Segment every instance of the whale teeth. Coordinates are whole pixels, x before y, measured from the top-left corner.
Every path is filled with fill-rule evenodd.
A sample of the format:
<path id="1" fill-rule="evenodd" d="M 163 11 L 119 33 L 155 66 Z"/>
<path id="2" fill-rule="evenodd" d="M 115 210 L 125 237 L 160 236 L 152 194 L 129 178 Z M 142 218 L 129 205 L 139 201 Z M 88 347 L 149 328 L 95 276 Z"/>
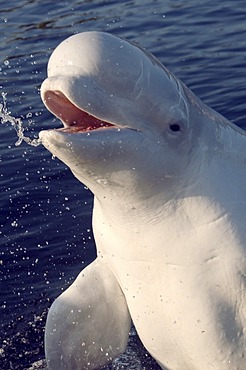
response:
<path id="1" fill-rule="evenodd" d="M 94 130 L 102 129 L 114 126 L 110 124 L 106 125 L 105 125 L 98 127 L 91 127 L 93 126 L 84 127 L 80 125 L 76 126 L 68 126 L 61 128 L 55 130 L 65 132 L 72 133 L 86 132 Z"/>
<path id="2" fill-rule="evenodd" d="M 89 131 L 101 128 L 111 127 L 115 125 L 99 119 L 93 116 L 74 105 L 62 92 L 49 90 L 45 92 L 45 103 L 48 109 L 58 118 L 63 122 L 64 128 L 58 129 L 67 132 L 72 133 Z"/>

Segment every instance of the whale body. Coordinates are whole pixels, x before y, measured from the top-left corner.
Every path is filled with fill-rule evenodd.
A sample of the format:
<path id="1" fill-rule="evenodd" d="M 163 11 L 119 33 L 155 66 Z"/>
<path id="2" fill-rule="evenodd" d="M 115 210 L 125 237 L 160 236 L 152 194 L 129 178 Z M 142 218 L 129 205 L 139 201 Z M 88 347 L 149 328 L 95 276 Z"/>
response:
<path id="1" fill-rule="evenodd" d="M 48 63 L 48 78 L 42 83 L 41 96 L 46 107 L 63 122 L 63 128 L 40 131 L 40 138 L 45 147 L 69 167 L 77 179 L 90 188 L 94 195 L 93 228 L 97 251 L 97 259 L 82 271 L 72 285 L 52 304 L 48 316 L 45 333 L 45 346 L 48 369 L 99 369 L 125 350 L 132 319 L 143 345 L 164 370 L 246 370 L 246 360 L 246 143 L 245 132 L 203 103 L 150 53 L 131 43 L 103 32 L 87 32 L 74 35 L 62 42 L 54 51 Z"/>

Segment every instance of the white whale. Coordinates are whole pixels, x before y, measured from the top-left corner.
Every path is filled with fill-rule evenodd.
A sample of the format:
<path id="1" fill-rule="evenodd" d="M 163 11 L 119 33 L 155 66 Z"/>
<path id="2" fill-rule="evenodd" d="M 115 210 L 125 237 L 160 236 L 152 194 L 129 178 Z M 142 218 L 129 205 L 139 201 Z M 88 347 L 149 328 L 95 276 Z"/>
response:
<path id="1" fill-rule="evenodd" d="M 246 142 L 245 133 L 203 103 L 149 53 L 130 43 L 106 33 L 87 32 L 75 35 L 62 42 L 53 52 L 48 65 L 48 77 L 42 84 L 41 93 L 45 106 L 64 123 L 64 128 L 42 131 L 40 137 L 44 146 L 67 165 L 78 179 L 94 192 L 93 228 L 97 249 L 97 259 L 83 270 L 73 284 L 53 303 L 48 316 L 45 338 L 46 356 L 49 369 L 98 369 L 126 348 L 131 318 L 145 347 L 163 369 L 178 370 L 246 370 Z"/>

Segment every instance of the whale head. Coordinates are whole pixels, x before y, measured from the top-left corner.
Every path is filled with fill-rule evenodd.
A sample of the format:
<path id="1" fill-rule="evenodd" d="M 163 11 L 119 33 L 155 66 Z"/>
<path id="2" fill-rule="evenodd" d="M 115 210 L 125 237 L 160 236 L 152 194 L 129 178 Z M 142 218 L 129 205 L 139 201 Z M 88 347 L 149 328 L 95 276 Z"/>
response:
<path id="1" fill-rule="evenodd" d="M 153 194 L 165 193 L 166 199 L 178 195 L 180 188 L 189 188 L 195 173 L 194 167 L 200 166 L 197 153 L 201 143 L 201 133 L 209 116 L 214 114 L 204 105 L 150 53 L 132 43 L 102 32 L 86 32 L 74 35 L 62 42 L 54 51 L 48 63 L 48 77 L 41 86 L 41 97 L 46 106 L 63 124 L 64 128 L 41 131 L 40 137 L 44 146 L 54 155 L 68 165 L 76 177 L 92 190 L 97 197 L 108 194 L 117 198 L 150 199 Z"/>

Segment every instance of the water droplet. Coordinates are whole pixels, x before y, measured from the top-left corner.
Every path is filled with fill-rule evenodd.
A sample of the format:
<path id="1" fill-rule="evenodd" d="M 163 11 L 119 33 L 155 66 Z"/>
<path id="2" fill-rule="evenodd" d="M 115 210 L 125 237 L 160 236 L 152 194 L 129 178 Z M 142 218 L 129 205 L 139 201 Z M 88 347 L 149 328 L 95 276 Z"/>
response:
<path id="1" fill-rule="evenodd" d="M 28 145 L 35 146 L 35 147 L 41 144 L 41 140 L 36 138 L 32 139 L 24 135 L 24 129 L 22 121 L 20 118 L 16 118 L 10 115 L 10 113 L 7 108 L 7 94 L 3 92 L 2 95 L 1 93 L 3 99 L 3 103 L 0 103 L 0 122 L 3 124 L 8 122 L 9 123 L 13 126 L 16 132 L 18 139 L 15 145 L 18 146 L 22 143 L 22 141 L 26 142 Z M 32 113 L 28 113 L 29 115 Z"/>

